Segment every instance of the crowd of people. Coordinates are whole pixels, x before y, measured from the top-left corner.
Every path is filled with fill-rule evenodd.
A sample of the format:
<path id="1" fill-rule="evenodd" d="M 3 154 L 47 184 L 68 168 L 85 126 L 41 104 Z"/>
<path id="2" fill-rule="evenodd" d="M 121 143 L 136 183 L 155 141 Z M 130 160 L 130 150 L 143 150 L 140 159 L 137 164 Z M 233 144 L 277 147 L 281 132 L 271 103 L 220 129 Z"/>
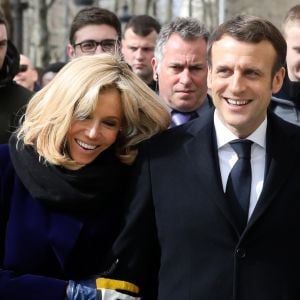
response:
<path id="1" fill-rule="evenodd" d="M 162 26 L 154 17 L 146 15 L 133 16 L 123 29 L 116 13 L 94 6 L 81 9 L 72 20 L 66 52 L 69 58 L 67 62 L 55 62 L 38 71 L 29 58 L 12 44 L 8 36 L 8 23 L 0 13 L 0 299 L 63 300 L 183 300 L 211 299 L 216 300 L 300 300 L 298 275 L 300 267 L 298 235 L 300 231 L 300 187 L 296 176 L 300 160 L 300 4 L 288 9 L 281 30 L 265 18 L 248 15 L 238 15 L 217 26 L 211 33 L 201 21 L 192 17 L 177 17 Z"/>

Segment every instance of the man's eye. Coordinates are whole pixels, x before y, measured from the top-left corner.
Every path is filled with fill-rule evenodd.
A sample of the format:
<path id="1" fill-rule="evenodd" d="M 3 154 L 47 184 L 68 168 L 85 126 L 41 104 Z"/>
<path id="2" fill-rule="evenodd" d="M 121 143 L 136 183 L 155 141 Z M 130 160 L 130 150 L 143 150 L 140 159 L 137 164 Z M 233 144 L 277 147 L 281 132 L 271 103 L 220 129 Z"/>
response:
<path id="1" fill-rule="evenodd" d="M 102 45 L 104 47 L 114 47 L 115 46 L 115 42 L 113 41 L 106 41 L 108 42 L 103 42 Z"/>
<path id="2" fill-rule="evenodd" d="M 138 48 L 136 47 L 129 47 L 130 50 L 134 52 L 137 51 Z"/>
<path id="3" fill-rule="evenodd" d="M 174 72 L 181 72 L 182 69 L 184 69 L 180 66 L 174 65 L 175 66 L 170 66 L 170 69 Z"/>
<path id="4" fill-rule="evenodd" d="M 218 69 L 216 72 L 217 74 L 221 76 L 225 76 L 229 74 L 229 70 L 224 68 L 225 69 Z"/>
<path id="5" fill-rule="evenodd" d="M 204 69 L 202 66 L 192 66 L 194 67 L 190 67 L 190 71 L 200 71 Z"/>
<path id="6" fill-rule="evenodd" d="M 82 43 L 81 46 L 82 48 L 87 49 L 93 49 L 95 46 L 95 44 L 90 42 L 85 42 L 87 43 Z"/>
<path id="7" fill-rule="evenodd" d="M 154 50 L 154 48 L 146 47 L 141 49 L 145 52 L 153 52 Z"/>
<path id="8" fill-rule="evenodd" d="M 6 47 L 7 45 L 7 41 L 1 41 L 0 43 L 0 47 Z"/>

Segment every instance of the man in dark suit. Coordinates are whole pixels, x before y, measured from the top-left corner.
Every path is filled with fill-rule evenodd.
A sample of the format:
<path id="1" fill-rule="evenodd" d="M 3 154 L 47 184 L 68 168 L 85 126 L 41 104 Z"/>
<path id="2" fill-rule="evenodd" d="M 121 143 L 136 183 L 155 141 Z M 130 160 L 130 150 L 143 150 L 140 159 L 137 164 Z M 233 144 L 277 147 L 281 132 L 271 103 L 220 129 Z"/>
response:
<path id="1" fill-rule="evenodd" d="M 272 94 L 280 89 L 283 81 L 286 52 L 286 43 L 278 29 L 267 20 L 257 17 L 244 15 L 233 18 L 220 25 L 211 36 L 208 49 L 209 67 L 208 85 L 211 89 L 215 111 L 185 124 L 167 131 L 147 142 L 141 147 L 135 169 L 134 183 L 125 227 L 114 247 L 119 262 L 112 276 L 133 282 L 141 287 L 143 295 L 145 283 L 150 282 L 154 265 L 159 267 L 157 281 L 152 288 L 153 292 L 157 286 L 158 294 L 149 299 L 170 300 L 300 300 L 299 272 L 300 268 L 300 247 L 297 239 L 300 235 L 300 188 L 299 179 L 300 157 L 300 128 L 281 119 L 267 110 Z M 251 157 L 237 157 L 235 146 L 239 144 L 248 144 Z M 251 164 L 251 168 L 237 179 L 234 175 L 238 164 L 244 171 L 247 163 Z M 250 191 L 239 194 L 236 190 L 247 187 L 242 181 L 250 176 Z M 246 203 L 239 203 L 242 198 Z"/>
<path id="2" fill-rule="evenodd" d="M 172 115 L 172 120 L 171 127 L 177 126 L 197 117 L 201 117 L 201 115 L 211 108 L 210 98 L 207 93 L 208 92 L 207 83 L 207 55 L 206 50 L 209 33 L 205 26 L 200 21 L 195 18 L 187 17 L 180 17 L 163 26 L 158 36 L 152 61 L 154 79 L 158 84 L 159 90 L 159 94 L 169 107 Z"/>

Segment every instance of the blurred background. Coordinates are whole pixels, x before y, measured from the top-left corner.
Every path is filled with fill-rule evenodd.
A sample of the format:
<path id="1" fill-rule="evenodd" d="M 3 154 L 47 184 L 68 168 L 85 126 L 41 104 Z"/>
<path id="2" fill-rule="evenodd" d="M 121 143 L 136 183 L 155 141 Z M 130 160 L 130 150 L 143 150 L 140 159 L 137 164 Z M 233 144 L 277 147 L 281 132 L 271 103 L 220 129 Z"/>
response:
<path id="1" fill-rule="evenodd" d="M 10 25 L 10 36 L 20 52 L 28 56 L 36 67 L 42 68 L 52 62 L 67 60 L 66 51 L 70 24 L 78 10 L 91 5 L 103 7 L 108 9 L 116 13 L 124 26 L 132 15 L 141 14 L 148 14 L 158 19 L 162 25 L 176 16 L 191 16 L 199 18 L 211 30 L 217 25 L 227 19 L 239 13 L 246 13 L 264 17 L 268 19 L 280 28 L 282 19 L 289 8 L 300 3 L 296 0 L 264 0 L 157 0 L 62 0 L 0 0 L 0 7 L 8 20 Z"/>

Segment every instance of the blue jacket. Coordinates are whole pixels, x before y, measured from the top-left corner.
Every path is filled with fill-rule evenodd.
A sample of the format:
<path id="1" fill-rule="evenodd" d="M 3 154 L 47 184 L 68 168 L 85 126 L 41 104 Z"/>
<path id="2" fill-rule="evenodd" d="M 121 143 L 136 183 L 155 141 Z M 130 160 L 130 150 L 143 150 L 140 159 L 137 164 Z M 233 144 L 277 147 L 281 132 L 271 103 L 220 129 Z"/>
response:
<path id="1" fill-rule="evenodd" d="M 12 165 L 7 145 L 0 145 L 0 299 L 13 299 L 48 300 L 65 299 L 65 292 L 69 279 L 76 280 L 86 279 L 89 275 L 98 274 L 107 269 L 106 257 L 109 253 L 112 243 L 116 236 L 119 229 L 119 220 L 118 205 L 113 202 L 104 204 L 98 212 L 76 216 L 53 211 L 46 207 L 37 199 L 33 199 L 16 174 Z"/>

